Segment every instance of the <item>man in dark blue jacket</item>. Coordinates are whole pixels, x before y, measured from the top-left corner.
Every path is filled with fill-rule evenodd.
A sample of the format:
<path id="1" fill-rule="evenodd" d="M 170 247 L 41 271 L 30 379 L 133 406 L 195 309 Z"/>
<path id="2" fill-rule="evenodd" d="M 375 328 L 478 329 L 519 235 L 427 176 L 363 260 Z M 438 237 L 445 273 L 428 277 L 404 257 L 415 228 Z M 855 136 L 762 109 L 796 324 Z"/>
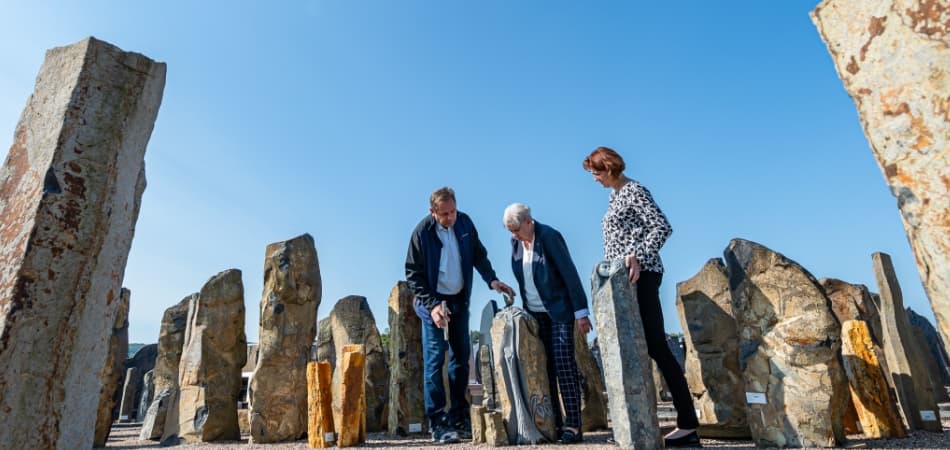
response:
<path id="1" fill-rule="evenodd" d="M 580 387 L 574 347 L 574 328 L 587 335 L 591 328 L 587 299 L 577 271 L 562 235 L 553 228 L 535 221 L 528 206 L 520 203 L 515 203 L 506 208 L 503 219 L 504 226 L 512 233 L 512 270 L 518 282 L 525 309 L 539 322 L 539 334 L 547 353 L 547 369 L 556 425 L 560 430 L 560 442 L 566 444 L 581 442 Z M 562 420 L 557 394 L 558 390 L 564 405 L 564 417 Z"/>
<path id="2" fill-rule="evenodd" d="M 465 397 L 468 381 L 471 347 L 469 329 L 469 309 L 474 267 L 491 289 L 514 295 L 513 288 L 498 280 L 487 256 L 487 251 L 480 241 L 474 225 L 467 215 L 457 211 L 454 190 L 444 187 L 434 191 L 430 197 L 430 214 L 417 225 L 412 234 L 405 265 L 407 282 L 415 297 L 416 312 L 422 320 L 422 332 L 424 363 L 424 399 L 433 440 L 440 443 L 458 442 L 460 437 L 471 439 L 471 430 L 469 405 Z M 450 353 L 448 368 L 451 410 L 445 414 L 446 398 L 443 385 L 442 372 L 446 347 L 446 334 Z"/>

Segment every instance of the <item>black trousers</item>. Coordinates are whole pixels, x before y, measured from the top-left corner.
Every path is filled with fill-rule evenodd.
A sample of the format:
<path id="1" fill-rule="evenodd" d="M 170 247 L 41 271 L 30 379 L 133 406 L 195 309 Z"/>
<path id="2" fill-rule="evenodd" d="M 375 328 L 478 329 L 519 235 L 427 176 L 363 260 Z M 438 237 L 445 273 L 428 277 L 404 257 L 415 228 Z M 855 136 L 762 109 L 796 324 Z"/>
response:
<path id="1" fill-rule="evenodd" d="M 636 284 L 637 296 L 649 355 L 656 363 L 665 380 L 673 398 L 674 406 L 677 412 L 677 427 L 681 429 L 695 429 L 699 426 L 690 392 L 682 369 L 667 345 L 664 322 L 659 297 L 659 287 L 662 281 L 662 273 L 647 271 L 642 271 Z"/>

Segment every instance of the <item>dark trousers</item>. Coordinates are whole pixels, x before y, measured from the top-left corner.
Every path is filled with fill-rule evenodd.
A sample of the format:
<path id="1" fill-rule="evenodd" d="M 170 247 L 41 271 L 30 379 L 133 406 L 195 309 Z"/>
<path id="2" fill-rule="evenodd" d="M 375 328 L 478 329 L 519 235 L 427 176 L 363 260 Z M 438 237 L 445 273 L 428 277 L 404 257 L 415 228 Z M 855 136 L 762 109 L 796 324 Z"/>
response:
<path id="1" fill-rule="evenodd" d="M 649 355 L 655 361 L 669 388 L 673 398 L 674 406 L 677 412 L 677 427 L 683 429 L 695 429 L 699 426 L 690 392 L 682 369 L 667 345 L 663 316 L 659 298 L 659 287 L 662 281 L 662 273 L 647 271 L 642 271 L 636 284 L 637 296 Z"/>
<path id="2" fill-rule="evenodd" d="M 465 397 L 469 374 L 469 360 L 471 353 L 468 301 L 460 295 L 452 296 L 438 296 L 441 300 L 446 300 L 450 310 L 449 335 L 448 343 L 444 337 L 444 330 L 436 327 L 431 320 L 422 320 L 422 336 L 424 367 L 424 398 L 426 414 L 430 421 L 430 427 L 442 419 L 445 414 L 446 396 L 443 380 L 442 370 L 445 359 L 446 345 L 449 350 L 448 376 L 449 380 L 449 393 L 452 405 L 449 414 L 449 420 L 453 422 L 469 415 L 469 404 Z"/>
<path id="3" fill-rule="evenodd" d="M 545 348 L 547 363 L 547 372 L 550 386 L 551 400 L 556 427 L 567 426 L 581 431 L 580 395 L 578 369 L 576 364 L 574 342 L 574 323 L 561 323 L 553 322 L 549 314 L 542 312 L 529 312 L 539 323 L 539 336 Z M 564 418 L 562 422 L 561 406 L 558 400 L 558 391 L 564 406 Z"/>

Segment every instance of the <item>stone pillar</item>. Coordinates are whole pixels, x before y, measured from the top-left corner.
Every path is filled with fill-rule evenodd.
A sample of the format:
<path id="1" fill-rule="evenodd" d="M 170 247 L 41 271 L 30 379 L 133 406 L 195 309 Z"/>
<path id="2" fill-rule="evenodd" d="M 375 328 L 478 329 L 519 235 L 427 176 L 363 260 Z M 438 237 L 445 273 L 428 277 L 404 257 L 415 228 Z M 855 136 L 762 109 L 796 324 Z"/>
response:
<path id="1" fill-rule="evenodd" d="M 139 375 L 137 368 L 131 367 L 126 370 L 125 381 L 122 398 L 120 405 L 118 421 L 122 423 L 134 422 L 134 411 L 138 395 L 137 386 L 137 382 Z"/>
<path id="2" fill-rule="evenodd" d="M 758 446 L 793 447 L 832 447 L 846 439 L 842 422 L 850 398 L 846 378 L 839 362 L 840 346 L 840 326 L 818 281 L 799 264 L 759 244 L 741 239 L 733 239 L 724 253 L 728 270 L 733 309 L 739 333 L 740 363 L 745 387 L 748 419 L 753 439 Z"/>
<path id="3" fill-rule="evenodd" d="M 146 411 L 139 437 L 140 440 L 161 440 L 167 425 L 171 428 L 171 434 L 177 434 L 177 421 L 166 421 L 169 410 L 177 410 L 179 364 L 181 356 L 185 331 L 187 323 L 189 304 L 199 295 L 195 293 L 184 298 L 177 304 L 165 310 L 162 320 L 159 333 L 156 362 L 152 372 L 155 397 Z M 169 395 L 161 396 L 167 390 Z"/>
<path id="4" fill-rule="evenodd" d="M 858 320 L 848 320 L 842 323 L 842 362 L 849 380 L 851 395 L 865 436 L 872 439 L 885 438 L 898 438 L 906 435 L 903 423 L 889 394 L 890 390 L 885 379 L 884 373 L 878 361 L 869 328 L 865 322 Z"/>
<path id="5" fill-rule="evenodd" d="M 491 346 L 480 344 L 478 355 L 479 372 L 482 380 L 483 391 L 482 396 L 482 405 L 490 410 L 498 408 L 499 402 L 497 392 L 497 386 L 494 379 L 494 371 L 491 354 Z"/>
<path id="6" fill-rule="evenodd" d="M 933 372 L 932 381 L 935 387 L 938 391 L 938 403 L 945 402 L 950 400 L 940 396 L 940 387 L 950 385 L 950 372 L 948 372 L 949 358 L 943 344 L 941 337 L 929 320 L 908 307 L 905 310 L 910 324 L 920 333 L 919 335 L 923 342 L 923 347 L 929 350 L 930 358 L 924 358 L 930 360 L 927 365 L 932 365 L 930 370 Z"/>
<path id="7" fill-rule="evenodd" d="M 366 369 L 364 349 L 362 345 L 354 344 L 343 345 L 339 361 L 341 366 L 337 369 L 340 373 L 340 404 L 339 415 L 334 414 L 334 422 L 337 427 L 338 447 L 342 448 L 359 445 L 365 442 L 367 416 L 365 389 Z"/>
<path id="8" fill-rule="evenodd" d="M 483 444 L 485 443 L 485 420 L 484 415 L 487 411 L 486 407 L 479 405 L 472 405 L 470 409 L 470 417 L 472 437 L 472 445 Z"/>
<path id="9" fill-rule="evenodd" d="M 592 274 L 592 300 L 599 348 L 603 361 L 607 392 L 609 414 L 615 440 L 621 448 L 660 448 L 662 444 L 657 416 L 656 395 L 652 377 L 652 362 L 648 354 L 635 290 L 627 278 L 623 261 L 597 263 Z"/>
<path id="10" fill-rule="evenodd" d="M 307 371 L 308 385 L 308 443 L 311 448 L 325 448 L 333 446 L 336 441 L 332 407 L 331 389 L 332 379 L 332 368 L 328 362 L 309 362 Z"/>
<path id="11" fill-rule="evenodd" d="M 207 442 L 219 440 L 240 440 L 240 433 L 237 415 L 237 404 L 241 387 L 241 369 L 247 358 L 246 339 L 244 331 L 244 294 L 241 272 L 231 268 L 214 276 L 202 287 L 191 311 L 180 363 L 179 383 L 180 387 L 178 427 L 180 438 L 187 442 Z"/>
<path id="12" fill-rule="evenodd" d="M 485 443 L 491 447 L 497 447 L 509 445 L 509 439 L 502 414 L 496 411 L 492 411 L 484 413 L 485 429 Z"/>
<path id="13" fill-rule="evenodd" d="M 389 371 L 379 332 L 371 310 L 365 297 L 352 295 L 340 299 L 332 309 L 329 319 L 333 345 L 336 350 L 336 360 L 339 364 L 344 346 L 352 344 L 363 345 L 366 369 L 366 381 L 365 394 L 367 406 L 367 432 L 387 431 L 387 411 L 389 388 Z M 340 366 L 336 365 L 333 376 L 334 411 L 338 414 L 340 406 Z"/>
<path id="14" fill-rule="evenodd" d="M 123 288 L 118 302 L 115 302 L 116 311 L 114 324 L 112 328 L 112 334 L 110 338 L 108 357 L 100 375 L 100 396 L 93 442 L 93 447 L 104 447 L 110 433 L 114 418 L 113 414 L 117 401 L 121 399 L 118 383 L 122 375 L 124 363 L 128 356 L 128 316 L 130 297 L 130 290 Z"/>
<path id="15" fill-rule="evenodd" d="M 150 370 L 144 374 L 142 378 L 142 386 L 135 412 L 135 422 L 143 422 L 150 404 L 154 395 L 153 370 Z"/>
<path id="16" fill-rule="evenodd" d="M 739 366 L 739 337 L 733 310 L 727 270 L 721 258 L 715 258 L 707 261 L 697 274 L 691 278 L 676 285 L 677 293 L 676 306 L 686 342 L 685 369 L 686 379 L 692 395 L 701 427 L 701 435 L 705 437 L 734 438 L 749 438 L 750 434 L 746 413 L 743 378 Z"/>
<path id="17" fill-rule="evenodd" d="M 104 367 L 128 254 L 145 185 L 144 154 L 161 101 L 165 77 L 165 65 L 90 37 L 74 44 L 49 50 L 37 77 L 36 86 L 15 129 L 13 142 L 0 173 L 0 388 L 0 442 L 15 448 L 88 448 L 92 446 L 100 393 L 98 375 Z"/>
<path id="18" fill-rule="evenodd" d="M 936 395 L 919 353 L 920 349 L 904 309 L 902 294 L 889 255 L 882 253 L 873 253 L 872 258 L 875 275 L 880 293 L 882 322 L 883 328 L 884 352 L 895 388 L 895 392 L 905 424 L 911 429 L 919 429 L 936 432 L 942 431 L 938 408 L 935 402 Z"/>
<path id="19" fill-rule="evenodd" d="M 855 103 L 874 156 L 897 203 L 905 229 L 915 255 L 920 275 L 934 311 L 945 345 L 950 345 L 950 229 L 946 212 L 950 209 L 950 159 L 946 150 L 950 147 L 950 105 L 946 99 L 950 87 L 950 48 L 947 37 L 946 1 L 884 0 L 824 0 L 810 15 L 830 52 L 838 74 Z"/>
<path id="20" fill-rule="evenodd" d="M 607 429 L 607 407 L 606 398 L 604 394 L 605 388 L 600 370 L 591 352 L 587 342 L 587 338 L 575 325 L 574 336 L 575 358 L 580 378 L 582 428 L 584 432 Z"/>
<path id="21" fill-rule="evenodd" d="M 256 368 L 250 382 L 250 405 L 249 418 L 251 443 L 270 443 L 292 441 L 302 438 L 307 431 L 307 365 L 316 333 L 317 311 L 321 300 L 322 286 L 318 260 L 313 238 L 308 233 L 290 240 L 267 245 L 264 266 L 264 286 L 260 307 L 260 338 Z"/>
<path id="22" fill-rule="evenodd" d="M 423 392 L 423 363 L 421 329 L 421 321 L 413 307 L 414 298 L 405 281 L 399 281 L 393 288 L 388 299 L 390 336 L 389 347 L 389 362 L 390 378 L 389 382 L 388 431 L 390 435 L 404 436 L 411 432 L 423 432 L 429 427 L 425 411 Z"/>

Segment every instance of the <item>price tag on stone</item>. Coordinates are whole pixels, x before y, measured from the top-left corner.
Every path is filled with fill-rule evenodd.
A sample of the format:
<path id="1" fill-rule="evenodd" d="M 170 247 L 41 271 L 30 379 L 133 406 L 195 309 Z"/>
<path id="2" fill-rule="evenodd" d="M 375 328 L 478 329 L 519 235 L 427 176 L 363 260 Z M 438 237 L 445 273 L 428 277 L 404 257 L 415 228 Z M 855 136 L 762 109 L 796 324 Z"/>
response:
<path id="1" fill-rule="evenodd" d="M 335 434 L 334 432 L 327 432 L 326 431 L 324 440 L 327 442 L 335 442 L 336 439 Z"/>
<path id="2" fill-rule="evenodd" d="M 422 424 L 420 423 L 410 423 L 408 426 L 408 432 L 411 433 L 421 433 L 422 431 Z"/>
<path id="3" fill-rule="evenodd" d="M 746 399 L 748 404 L 767 404 L 765 393 L 751 392 L 746 392 Z"/>
<path id="4" fill-rule="evenodd" d="M 936 421 L 937 419 L 935 412 L 931 410 L 921 410 L 920 413 L 921 419 L 924 421 Z"/>

